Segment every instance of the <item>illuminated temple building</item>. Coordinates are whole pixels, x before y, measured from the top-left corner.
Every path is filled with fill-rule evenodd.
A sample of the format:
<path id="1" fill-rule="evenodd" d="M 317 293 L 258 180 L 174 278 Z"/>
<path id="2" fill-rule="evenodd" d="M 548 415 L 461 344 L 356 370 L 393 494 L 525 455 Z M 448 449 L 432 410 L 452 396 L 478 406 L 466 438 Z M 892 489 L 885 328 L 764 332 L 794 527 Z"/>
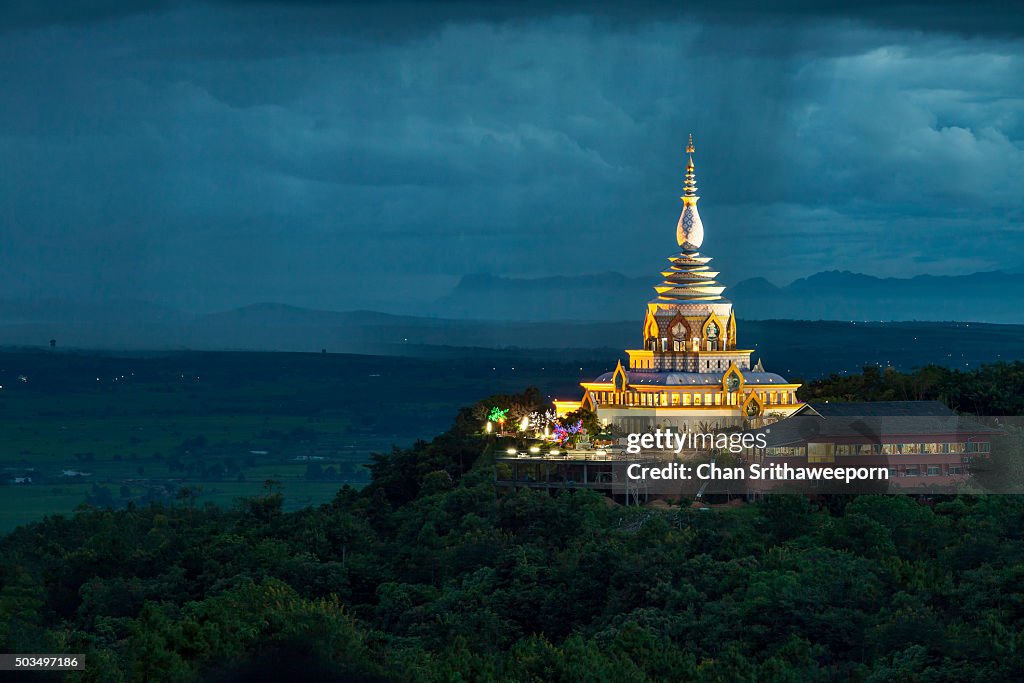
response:
<path id="1" fill-rule="evenodd" d="M 801 407 L 795 394 L 800 386 L 762 368 L 760 360 L 751 367 L 752 350 L 739 348 L 736 317 L 732 302 L 722 296 L 726 288 L 716 280 L 718 273 L 709 265 L 712 259 L 699 253 L 705 234 L 697 206 L 698 199 L 693 160 L 694 146 L 690 137 L 682 209 L 676 228 L 676 239 L 681 252 L 669 257 L 669 267 L 661 273 L 665 281 L 654 287 L 657 295 L 646 304 L 642 326 L 642 348 L 628 349 L 628 366 L 620 361 L 614 370 L 582 384 L 584 391 L 581 401 L 556 401 L 557 411 L 561 416 L 582 406 L 595 410 L 601 422 L 631 432 L 660 427 L 689 430 L 749 425 L 752 420 L 787 416 Z"/>

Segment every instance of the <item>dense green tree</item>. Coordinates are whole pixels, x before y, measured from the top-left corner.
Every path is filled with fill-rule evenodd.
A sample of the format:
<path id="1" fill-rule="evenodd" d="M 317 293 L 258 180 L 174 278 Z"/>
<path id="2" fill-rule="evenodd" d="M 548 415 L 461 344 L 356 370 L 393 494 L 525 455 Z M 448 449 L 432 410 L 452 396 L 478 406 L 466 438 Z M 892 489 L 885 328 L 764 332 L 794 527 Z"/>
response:
<path id="1" fill-rule="evenodd" d="M 83 506 L 72 518 L 54 516 L 0 538 L 0 651 L 87 652 L 86 681 L 238 681 L 259 678 L 370 681 L 890 681 L 1024 680 L 1024 499 L 1017 496 L 960 496 L 926 500 L 907 496 L 775 497 L 736 509 L 667 511 L 613 505 L 595 493 L 497 489 L 493 481 L 494 438 L 483 433 L 474 413 L 497 400 L 529 403 L 530 395 L 497 397 L 461 412 L 449 433 L 376 457 L 371 485 L 360 491 L 344 486 L 327 506 L 287 513 L 276 485 L 230 509 L 198 505 L 186 494 L 169 507 L 154 504 L 115 511 Z M 848 382 L 851 395 L 924 397 L 959 386 L 943 372 L 928 371 L 911 380 L 881 370 Z M 984 396 L 965 385 L 963 396 Z"/>

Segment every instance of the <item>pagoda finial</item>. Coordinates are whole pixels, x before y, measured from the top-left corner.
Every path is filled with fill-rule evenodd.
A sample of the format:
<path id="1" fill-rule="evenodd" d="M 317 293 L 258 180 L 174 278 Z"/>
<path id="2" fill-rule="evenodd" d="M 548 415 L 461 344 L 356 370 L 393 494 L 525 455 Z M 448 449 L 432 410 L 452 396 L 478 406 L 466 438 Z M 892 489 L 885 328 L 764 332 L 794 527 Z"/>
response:
<path id="1" fill-rule="evenodd" d="M 698 199 L 692 154 L 695 152 L 691 133 L 690 133 L 686 150 L 688 157 L 684 186 L 684 192 L 681 198 L 684 205 L 677 227 L 676 235 L 678 243 L 684 253 L 696 253 L 703 241 L 703 226 L 696 207 Z"/>
<path id="2" fill-rule="evenodd" d="M 691 134 L 690 133 L 686 150 L 688 156 L 688 161 L 686 169 L 686 174 L 684 186 L 684 199 L 687 197 L 696 197 L 696 193 L 697 189 L 695 180 L 694 165 L 692 155 L 695 151 Z"/>

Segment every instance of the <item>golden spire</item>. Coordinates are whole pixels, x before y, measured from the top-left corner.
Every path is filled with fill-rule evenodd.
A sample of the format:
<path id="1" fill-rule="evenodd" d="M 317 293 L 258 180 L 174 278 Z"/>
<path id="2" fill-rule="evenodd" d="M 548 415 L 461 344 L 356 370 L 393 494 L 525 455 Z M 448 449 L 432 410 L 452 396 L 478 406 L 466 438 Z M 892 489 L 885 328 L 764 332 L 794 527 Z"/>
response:
<path id="1" fill-rule="evenodd" d="M 697 188 L 695 182 L 694 165 L 692 155 L 695 151 L 692 138 L 692 134 L 690 134 L 685 152 L 689 155 L 686 170 L 686 175 L 684 195 L 684 202 L 686 197 L 696 197 L 696 192 Z"/>
<path id="2" fill-rule="evenodd" d="M 696 207 L 698 199 L 692 154 L 695 152 L 691 133 L 690 134 L 686 151 L 689 156 L 686 171 L 684 186 L 684 192 L 681 198 L 684 205 L 677 227 L 677 242 L 685 254 L 690 253 L 696 253 L 703 241 L 703 226 Z"/>

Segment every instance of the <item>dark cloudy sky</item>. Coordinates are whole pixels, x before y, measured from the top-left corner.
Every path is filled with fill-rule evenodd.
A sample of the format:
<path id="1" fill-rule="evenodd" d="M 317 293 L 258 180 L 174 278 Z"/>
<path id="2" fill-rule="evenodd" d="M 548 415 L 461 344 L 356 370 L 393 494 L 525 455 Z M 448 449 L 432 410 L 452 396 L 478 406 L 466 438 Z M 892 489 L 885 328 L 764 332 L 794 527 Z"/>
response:
<path id="1" fill-rule="evenodd" d="M 687 132 L 693 131 L 706 243 L 727 284 L 758 275 L 780 283 L 821 270 L 845 269 L 878 275 L 953 274 L 1020 268 L 1024 258 L 1024 45 L 1021 10 L 1006 4 L 904 6 L 847 3 L 851 9 L 811 10 L 817 3 L 792 2 L 769 11 L 735 2 L 673 10 L 679 3 L 637 5 L 632 9 L 526 3 L 513 8 L 460 2 L 359 5 L 324 2 L 76 2 L 68 6 L 28 1 L 4 4 L 0 23 L 0 298 L 142 299 L 200 312 L 265 300 L 336 309 L 364 307 L 408 311 L 447 292 L 467 272 L 513 276 L 580 275 L 611 270 L 654 278 L 674 246 Z"/>

